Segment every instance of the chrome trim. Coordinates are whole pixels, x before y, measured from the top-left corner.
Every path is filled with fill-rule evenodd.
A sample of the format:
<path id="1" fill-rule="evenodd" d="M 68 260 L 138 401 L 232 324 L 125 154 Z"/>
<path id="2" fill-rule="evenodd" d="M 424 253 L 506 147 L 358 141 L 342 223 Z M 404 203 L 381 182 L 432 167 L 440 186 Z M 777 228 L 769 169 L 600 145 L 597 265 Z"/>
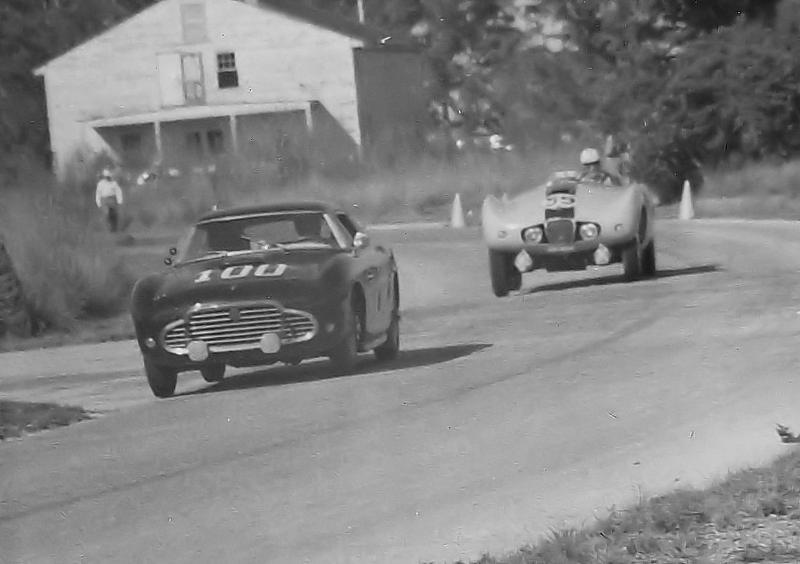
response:
<path id="1" fill-rule="evenodd" d="M 280 303 L 272 301 L 242 302 L 203 304 L 196 304 L 188 309 L 184 317 L 167 324 L 159 333 L 158 342 L 166 352 L 178 355 L 188 355 L 188 343 L 195 339 L 195 332 L 206 332 L 218 341 L 235 341 L 229 345 L 222 342 L 207 345 L 210 353 L 252 350 L 259 350 L 259 340 L 251 342 L 234 342 L 246 336 L 253 338 L 253 333 L 247 327 L 258 327 L 265 324 L 278 324 L 276 331 L 280 333 L 281 345 L 300 343 L 312 340 L 319 333 L 319 324 L 313 314 L 305 311 L 283 307 Z M 183 326 L 185 346 L 168 346 L 169 332 Z M 233 308 L 239 309 L 240 321 L 226 324 L 228 311 Z M 206 319 L 198 319 L 192 323 L 192 317 L 201 313 Z M 300 329 L 300 334 L 292 335 L 298 331 L 298 325 Z M 192 324 L 196 328 L 192 331 Z"/>

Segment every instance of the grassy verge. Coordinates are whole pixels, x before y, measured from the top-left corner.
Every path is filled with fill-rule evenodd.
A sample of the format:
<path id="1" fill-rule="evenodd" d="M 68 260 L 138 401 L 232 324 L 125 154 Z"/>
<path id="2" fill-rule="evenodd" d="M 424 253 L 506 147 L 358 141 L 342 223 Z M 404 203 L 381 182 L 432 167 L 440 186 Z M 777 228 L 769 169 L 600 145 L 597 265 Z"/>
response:
<path id="1" fill-rule="evenodd" d="M 0 192 L 0 231 L 16 272 L 22 282 L 26 303 L 39 331 L 58 330 L 71 330 L 79 320 L 101 319 L 118 313 L 123 307 L 134 278 L 125 267 L 116 251 L 117 241 L 105 230 L 86 186 L 76 185 L 55 186 L 49 178 L 42 176 L 30 180 L 26 186 L 4 187 Z"/>
<path id="2" fill-rule="evenodd" d="M 782 457 L 768 467 L 740 471 L 704 490 L 681 490 L 645 501 L 630 509 L 613 511 L 609 517 L 588 528 L 556 531 L 537 544 L 524 547 L 513 553 L 500 557 L 486 555 L 473 564 L 630 564 L 646 562 L 652 564 L 738 562 L 800 562 L 800 452 L 795 451 Z"/>
<path id="3" fill-rule="evenodd" d="M 793 161 L 779 164 L 751 164 L 735 170 L 720 170 L 707 173 L 705 186 L 694 207 L 697 217 L 703 218 L 730 217 L 753 219 L 800 219 L 800 162 Z"/>
<path id="4" fill-rule="evenodd" d="M 89 414 L 80 407 L 64 406 L 46 403 L 35 403 L 0 400 L 0 440 L 20 436 L 24 433 L 30 433 L 61 426 L 65 426 L 83 420 L 90 418 Z"/>

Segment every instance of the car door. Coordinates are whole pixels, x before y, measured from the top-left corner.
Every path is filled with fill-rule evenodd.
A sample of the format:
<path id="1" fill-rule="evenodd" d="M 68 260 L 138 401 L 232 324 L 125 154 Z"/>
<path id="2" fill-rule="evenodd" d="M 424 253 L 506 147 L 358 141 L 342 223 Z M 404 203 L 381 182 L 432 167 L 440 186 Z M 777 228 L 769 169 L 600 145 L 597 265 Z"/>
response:
<path id="1" fill-rule="evenodd" d="M 393 288 L 391 281 L 391 256 L 383 246 L 370 244 L 366 247 L 361 249 L 356 253 L 355 258 L 359 271 L 359 276 L 365 291 L 366 311 L 365 328 L 369 336 L 375 336 L 385 332 L 389 325 L 393 301 L 391 293 Z M 357 223 L 344 212 L 337 212 L 337 219 L 353 238 L 360 232 L 364 232 Z"/>

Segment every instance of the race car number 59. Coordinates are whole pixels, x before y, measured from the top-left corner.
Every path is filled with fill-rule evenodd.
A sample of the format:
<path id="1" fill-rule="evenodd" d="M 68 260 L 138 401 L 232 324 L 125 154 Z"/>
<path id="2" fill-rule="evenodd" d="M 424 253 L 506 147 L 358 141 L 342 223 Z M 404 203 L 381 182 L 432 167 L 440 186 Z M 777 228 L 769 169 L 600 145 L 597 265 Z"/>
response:
<path id="1" fill-rule="evenodd" d="M 545 208 L 552 210 L 575 208 L 576 196 L 569 194 L 558 193 L 556 194 L 552 194 L 547 197 L 544 204 Z"/>
<path id="2" fill-rule="evenodd" d="M 266 278 L 271 277 L 278 277 L 282 276 L 286 269 L 287 265 L 283 264 L 262 264 L 257 267 L 251 264 L 226 267 L 219 275 L 220 279 L 228 280 L 239 279 L 251 276 Z M 214 269 L 209 269 L 200 272 L 194 280 L 194 283 L 201 283 L 210 281 L 215 271 Z"/>

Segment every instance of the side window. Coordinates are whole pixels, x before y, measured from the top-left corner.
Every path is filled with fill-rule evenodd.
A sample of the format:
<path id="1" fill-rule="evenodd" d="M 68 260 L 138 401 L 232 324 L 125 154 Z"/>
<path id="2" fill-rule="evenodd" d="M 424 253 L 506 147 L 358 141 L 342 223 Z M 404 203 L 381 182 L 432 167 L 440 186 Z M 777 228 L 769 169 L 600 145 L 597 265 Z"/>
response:
<path id="1" fill-rule="evenodd" d="M 344 213 L 337 213 L 337 218 L 342 225 L 347 230 L 351 237 L 355 237 L 356 233 L 361 231 L 352 219 Z"/>

